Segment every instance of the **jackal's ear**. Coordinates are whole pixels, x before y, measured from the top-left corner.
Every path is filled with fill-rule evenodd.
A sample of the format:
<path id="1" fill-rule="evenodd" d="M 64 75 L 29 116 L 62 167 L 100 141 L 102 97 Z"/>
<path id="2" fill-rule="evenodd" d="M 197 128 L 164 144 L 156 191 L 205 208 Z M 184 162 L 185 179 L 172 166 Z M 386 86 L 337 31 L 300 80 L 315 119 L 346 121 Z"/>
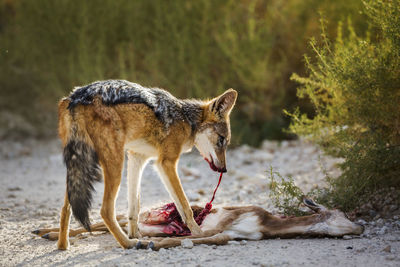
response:
<path id="1" fill-rule="evenodd" d="M 217 115 L 222 116 L 229 115 L 236 101 L 238 93 L 233 89 L 228 89 L 228 90 L 218 97 L 212 100 L 209 106 L 211 112 L 215 113 Z"/>

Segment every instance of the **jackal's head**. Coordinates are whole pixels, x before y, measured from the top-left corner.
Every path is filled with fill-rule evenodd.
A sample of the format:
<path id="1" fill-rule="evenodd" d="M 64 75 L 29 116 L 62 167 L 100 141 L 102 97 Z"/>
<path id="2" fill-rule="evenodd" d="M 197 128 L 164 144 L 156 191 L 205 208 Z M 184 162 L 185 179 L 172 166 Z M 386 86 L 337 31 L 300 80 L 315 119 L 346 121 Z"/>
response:
<path id="1" fill-rule="evenodd" d="M 204 108 L 203 119 L 195 137 L 195 145 L 201 154 L 209 164 L 212 170 L 220 172 L 226 172 L 226 162 L 225 157 L 227 146 L 229 145 L 231 137 L 230 124 L 229 116 L 237 97 L 237 91 L 230 89 L 224 93 L 208 102 Z"/>

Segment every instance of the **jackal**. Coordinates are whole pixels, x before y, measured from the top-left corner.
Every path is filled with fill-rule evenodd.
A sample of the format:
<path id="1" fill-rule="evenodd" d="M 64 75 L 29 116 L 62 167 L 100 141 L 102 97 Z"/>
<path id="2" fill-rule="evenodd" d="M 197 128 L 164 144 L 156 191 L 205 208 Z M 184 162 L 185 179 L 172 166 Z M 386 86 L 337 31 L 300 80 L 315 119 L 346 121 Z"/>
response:
<path id="1" fill-rule="evenodd" d="M 192 211 L 177 174 L 177 164 L 181 153 L 189 151 L 195 146 L 214 171 L 226 172 L 225 153 L 231 137 L 229 116 L 237 97 L 237 92 L 232 89 L 213 99 L 204 101 L 196 100 L 179 100 L 166 91 L 156 88 L 146 88 L 141 85 L 122 80 L 97 81 L 85 86 L 76 88 L 70 95 L 59 102 L 59 135 L 62 141 L 64 161 L 67 169 L 66 193 L 60 221 L 60 234 L 58 244 L 58 249 L 67 249 L 69 245 L 68 236 L 71 206 L 75 218 L 89 231 L 90 223 L 88 211 L 91 206 L 93 183 L 104 179 L 104 193 L 101 211 L 101 215 L 108 229 L 123 248 L 130 248 L 135 246 L 140 236 L 138 228 L 139 198 L 139 189 L 142 172 L 149 159 L 155 159 L 155 165 L 162 180 L 174 202 L 182 219 L 186 223 L 192 234 L 201 235 L 201 230 L 194 220 Z M 115 217 L 115 203 L 120 184 L 125 152 L 127 152 L 128 204 L 128 237 L 121 229 Z"/>

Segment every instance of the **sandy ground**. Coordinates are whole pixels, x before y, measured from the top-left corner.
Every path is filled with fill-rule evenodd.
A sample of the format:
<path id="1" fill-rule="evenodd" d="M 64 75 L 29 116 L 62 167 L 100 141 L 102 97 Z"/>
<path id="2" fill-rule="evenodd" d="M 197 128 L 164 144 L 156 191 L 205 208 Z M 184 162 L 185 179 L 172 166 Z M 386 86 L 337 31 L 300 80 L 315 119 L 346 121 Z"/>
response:
<path id="1" fill-rule="evenodd" d="M 91 266 L 95 265 L 108 266 L 133 265 L 146 266 L 182 265 L 195 266 L 241 266 L 245 265 L 268 266 L 400 266 L 400 224 L 398 215 L 388 221 L 383 221 L 366 223 L 366 234 L 361 237 L 353 237 L 348 240 L 331 238 L 315 239 L 278 239 L 258 241 L 238 242 L 234 241 L 225 246 L 210 246 L 202 245 L 189 249 L 180 247 L 156 252 L 144 250 L 122 250 L 110 234 L 87 235 L 71 239 L 71 248 L 67 251 L 57 251 L 55 242 L 42 239 L 30 233 L 34 229 L 45 227 L 58 227 L 59 214 L 65 189 L 65 168 L 62 163 L 59 141 L 41 141 L 29 140 L 23 143 L 13 142 L 0 142 L 0 266 L 38 266 L 59 265 L 63 266 L 80 265 Z M 334 175 L 338 174 L 335 164 L 337 160 L 321 156 L 321 152 L 313 146 L 296 141 L 279 143 L 266 141 L 260 149 L 255 149 L 245 146 L 230 150 L 228 156 L 228 173 L 224 177 L 213 205 L 258 205 L 272 211 L 274 210 L 268 198 L 268 186 L 267 171 L 272 166 L 283 175 L 292 175 L 299 186 L 306 191 L 318 184 L 323 183 L 323 169 Z M 195 152 L 184 155 L 179 165 L 179 170 L 183 185 L 192 204 L 204 205 L 210 199 L 213 189 L 217 182 L 218 175 L 210 170 L 206 162 Z M 142 183 L 142 209 L 171 201 L 152 167 L 147 166 Z M 91 215 L 92 222 L 100 221 L 99 210 L 104 185 L 100 183 L 96 185 L 96 192 Z M 118 214 L 124 214 L 127 208 L 126 179 L 123 180 L 117 203 Z M 78 227 L 77 223 L 72 218 L 72 227 Z"/>

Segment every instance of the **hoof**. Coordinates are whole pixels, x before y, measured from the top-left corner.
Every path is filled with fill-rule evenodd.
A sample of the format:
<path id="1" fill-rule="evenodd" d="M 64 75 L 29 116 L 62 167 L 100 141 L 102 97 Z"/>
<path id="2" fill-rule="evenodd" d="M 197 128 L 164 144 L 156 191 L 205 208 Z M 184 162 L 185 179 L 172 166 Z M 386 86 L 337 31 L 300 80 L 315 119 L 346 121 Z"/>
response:
<path id="1" fill-rule="evenodd" d="M 150 241 L 147 247 L 148 248 L 152 249 L 150 250 L 155 250 L 155 245 L 153 241 Z"/>
<path id="2" fill-rule="evenodd" d="M 39 235 L 40 231 L 39 230 L 35 230 L 31 232 L 32 234 Z"/>
<path id="3" fill-rule="evenodd" d="M 139 240 L 136 244 L 136 249 L 141 249 L 142 247 L 142 242 Z"/>
<path id="4" fill-rule="evenodd" d="M 42 235 L 41 237 L 45 239 L 49 239 L 49 233 Z"/>

